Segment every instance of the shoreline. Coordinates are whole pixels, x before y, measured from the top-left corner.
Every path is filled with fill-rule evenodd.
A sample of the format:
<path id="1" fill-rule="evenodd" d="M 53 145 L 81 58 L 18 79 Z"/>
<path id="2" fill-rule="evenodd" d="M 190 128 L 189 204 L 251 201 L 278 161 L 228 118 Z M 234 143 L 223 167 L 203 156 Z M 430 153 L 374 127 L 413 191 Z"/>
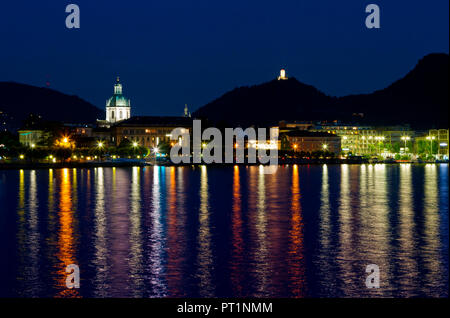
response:
<path id="1" fill-rule="evenodd" d="M 261 165 L 258 163 L 220 163 L 206 164 L 202 163 L 198 164 L 191 163 L 187 164 L 183 164 L 161 163 L 155 164 L 142 161 L 134 161 L 130 162 L 84 162 L 48 163 L 0 163 L 0 170 L 23 170 L 46 169 L 53 169 L 76 168 L 85 169 L 101 167 L 135 167 L 137 166 L 142 167 L 163 166 L 174 167 L 179 166 L 183 167 L 192 166 L 200 166 L 204 165 L 216 167 L 239 166 L 252 166 Z M 348 164 L 406 164 L 433 164 L 448 163 L 448 161 L 424 162 L 376 162 L 336 159 L 329 160 L 323 159 L 319 160 L 286 160 L 277 162 L 279 166 L 292 164 L 303 165 L 316 165 L 331 164 L 335 165 Z"/>

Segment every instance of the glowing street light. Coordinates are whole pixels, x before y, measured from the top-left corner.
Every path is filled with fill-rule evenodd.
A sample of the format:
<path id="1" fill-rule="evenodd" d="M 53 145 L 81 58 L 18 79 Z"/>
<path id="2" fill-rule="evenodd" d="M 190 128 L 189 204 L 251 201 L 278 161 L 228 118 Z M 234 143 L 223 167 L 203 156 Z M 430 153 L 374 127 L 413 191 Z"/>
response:
<path id="1" fill-rule="evenodd" d="M 407 144 L 407 140 L 408 142 L 411 138 L 408 136 L 402 136 L 401 139 L 404 140 L 405 146 L 404 150 L 406 154 Z"/>
<path id="2" fill-rule="evenodd" d="M 328 147 L 328 145 L 327 144 L 323 144 L 322 147 L 325 151 Z"/>
<path id="3" fill-rule="evenodd" d="M 137 142 L 133 142 L 132 146 L 135 148 L 138 147 L 138 143 Z"/>
<path id="4" fill-rule="evenodd" d="M 70 141 L 69 137 L 65 136 L 60 139 L 56 141 L 56 144 L 57 146 L 67 148 L 71 146 L 71 139 Z"/>
<path id="5" fill-rule="evenodd" d="M 155 147 L 151 150 L 153 151 L 155 155 L 154 156 L 154 163 L 156 166 L 156 159 L 157 155 L 159 152 L 159 151 L 158 147 Z"/>
<path id="6" fill-rule="evenodd" d="M 36 146 L 33 142 L 30 146 L 33 150 Z"/>
<path id="7" fill-rule="evenodd" d="M 430 140 L 430 154 L 433 155 L 432 147 L 433 145 L 433 140 L 437 137 L 433 136 L 430 135 L 425 138 L 428 140 Z"/>
<path id="8" fill-rule="evenodd" d="M 382 141 L 386 140 L 385 139 L 385 137 L 383 136 L 376 136 L 375 139 L 376 140 L 378 141 L 378 154 L 381 154 L 381 145 Z"/>
<path id="9" fill-rule="evenodd" d="M 103 148 L 104 145 L 102 141 L 99 141 L 97 144 L 98 148 Z"/>

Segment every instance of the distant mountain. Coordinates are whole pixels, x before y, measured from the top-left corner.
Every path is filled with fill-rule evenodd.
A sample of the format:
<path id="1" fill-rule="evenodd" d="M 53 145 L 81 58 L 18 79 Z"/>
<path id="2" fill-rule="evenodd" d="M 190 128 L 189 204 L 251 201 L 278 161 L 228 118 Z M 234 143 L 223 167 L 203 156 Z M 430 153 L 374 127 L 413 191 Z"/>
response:
<path id="1" fill-rule="evenodd" d="M 10 82 L 0 82 L 0 112 L 6 113 L 12 122 L 8 123 L 10 127 L 19 128 L 24 120 L 31 114 L 39 115 L 46 120 L 53 121 L 60 121 L 70 123 L 95 123 L 96 119 L 104 119 L 104 111 L 76 96 L 70 96 L 48 88 L 41 88 L 29 85 Z"/>
<path id="2" fill-rule="evenodd" d="M 226 121 L 235 125 L 240 125 L 245 126 L 257 123 L 262 125 L 271 124 L 275 121 L 283 119 L 316 118 L 332 118 L 331 112 L 334 112 L 331 106 L 333 98 L 329 97 L 312 86 L 304 84 L 294 78 L 290 78 L 286 80 L 273 80 L 267 83 L 262 84 L 249 87 L 239 87 L 225 94 L 221 97 L 197 110 L 193 115 L 196 117 L 206 118 L 214 122 Z"/>
<path id="3" fill-rule="evenodd" d="M 448 127 L 448 87 L 449 81 L 448 72 L 449 54 L 430 54 L 421 59 L 415 68 L 404 77 L 386 88 L 373 93 L 347 96 L 339 98 L 328 96 L 311 86 L 304 84 L 293 78 L 286 80 L 275 80 L 259 85 L 237 88 L 227 93 L 197 110 L 193 115 L 200 118 L 206 118 L 216 123 L 246 126 L 253 124 L 262 125 L 275 124 L 281 120 L 338 120 L 356 122 L 363 124 L 385 125 L 390 124 L 409 124 L 414 128 Z"/>
<path id="4" fill-rule="evenodd" d="M 365 115 L 365 121 L 369 123 L 385 123 L 389 124 L 400 123 L 408 123 L 417 128 L 443 127 L 448 129 L 449 103 L 449 54 L 430 54 L 421 59 L 413 70 L 412 70 L 404 77 L 384 89 L 376 91 L 370 94 L 353 95 L 344 97 L 338 99 L 337 107 L 350 112 L 363 112 Z"/>

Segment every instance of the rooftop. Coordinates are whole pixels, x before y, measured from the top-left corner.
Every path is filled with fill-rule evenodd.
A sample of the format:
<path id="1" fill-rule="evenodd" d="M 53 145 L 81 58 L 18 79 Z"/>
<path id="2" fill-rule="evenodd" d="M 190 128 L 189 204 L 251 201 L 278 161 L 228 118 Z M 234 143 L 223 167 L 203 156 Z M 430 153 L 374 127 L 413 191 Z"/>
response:
<path id="1" fill-rule="evenodd" d="M 173 116 L 134 116 L 126 120 L 120 122 L 113 126 L 118 127 L 142 127 L 153 126 L 182 127 L 187 127 L 192 126 L 192 118 Z"/>
<path id="2" fill-rule="evenodd" d="M 340 137 L 334 134 L 329 133 L 325 132 L 314 132 L 303 130 L 296 130 L 288 132 L 285 134 L 290 137 L 319 137 L 340 138 Z"/>

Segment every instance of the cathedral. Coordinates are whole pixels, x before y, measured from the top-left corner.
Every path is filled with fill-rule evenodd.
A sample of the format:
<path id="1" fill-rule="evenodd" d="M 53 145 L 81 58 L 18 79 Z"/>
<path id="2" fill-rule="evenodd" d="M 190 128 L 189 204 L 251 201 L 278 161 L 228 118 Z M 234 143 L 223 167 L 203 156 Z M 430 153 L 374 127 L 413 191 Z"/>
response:
<path id="1" fill-rule="evenodd" d="M 107 100 L 106 105 L 106 123 L 113 124 L 130 118 L 131 114 L 130 113 L 131 111 L 130 100 L 123 96 L 122 87 L 119 77 L 118 77 L 114 86 L 114 93 L 112 97 Z"/>

